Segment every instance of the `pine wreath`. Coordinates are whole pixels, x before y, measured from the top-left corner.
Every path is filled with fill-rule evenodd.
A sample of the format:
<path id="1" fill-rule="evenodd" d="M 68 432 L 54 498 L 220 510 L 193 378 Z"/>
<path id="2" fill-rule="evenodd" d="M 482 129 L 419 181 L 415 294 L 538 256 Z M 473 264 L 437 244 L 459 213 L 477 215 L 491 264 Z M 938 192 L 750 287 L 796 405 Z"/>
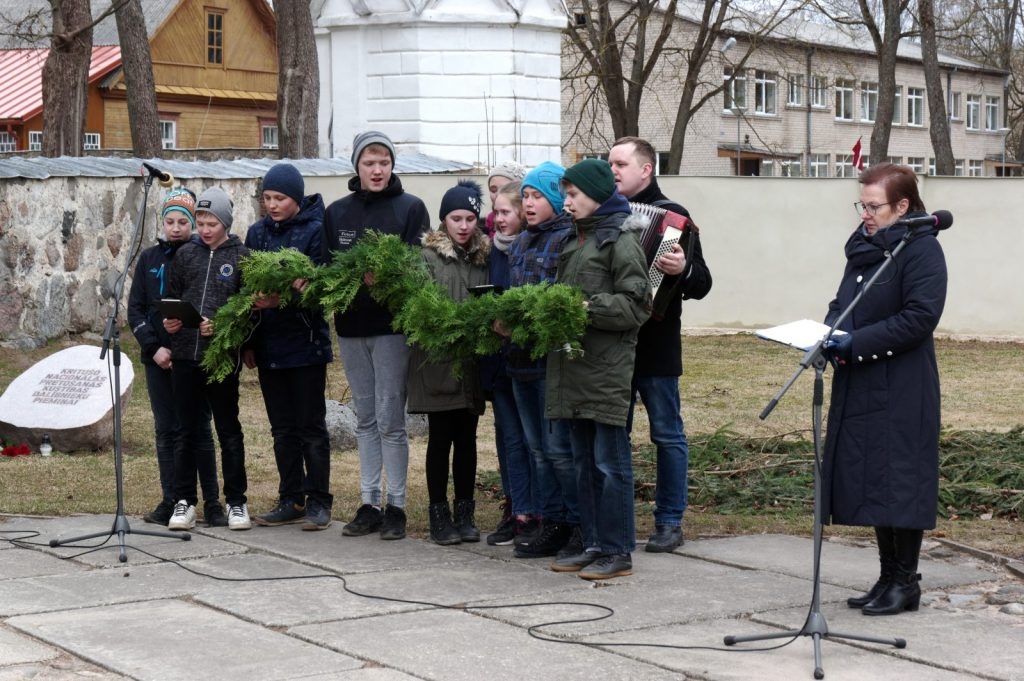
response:
<path id="1" fill-rule="evenodd" d="M 253 331 L 252 303 L 256 294 L 279 294 L 283 305 L 298 304 L 311 309 L 320 308 L 328 318 L 347 309 L 371 272 L 370 295 L 394 315 L 393 328 L 424 349 L 432 358 L 460 361 L 498 352 L 503 338 L 491 330 L 498 319 L 511 331 L 511 341 L 530 350 L 534 360 L 554 350 L 579 351 L 587 319 L 580 290 L 561 284 L 538 284 L 512 288 L 501 295 L 490 293 L 456 304 L 430 276 L 417 248 L 405 244 L 399 237 L 370 230 L 352 249 L 336 253 L 331 263 L 318 267 L 306 256 L 292 248 L 269 252 L 254 251 L 241 262 L 244 287 L 218 310 L 213 320 L 214 335 L 201 363 L 212 381 L 221 381 L 237 369 L 240 347 Z M 310 282 L 300 297 L 294 294 L 291 285 L 296 278 Z"/>

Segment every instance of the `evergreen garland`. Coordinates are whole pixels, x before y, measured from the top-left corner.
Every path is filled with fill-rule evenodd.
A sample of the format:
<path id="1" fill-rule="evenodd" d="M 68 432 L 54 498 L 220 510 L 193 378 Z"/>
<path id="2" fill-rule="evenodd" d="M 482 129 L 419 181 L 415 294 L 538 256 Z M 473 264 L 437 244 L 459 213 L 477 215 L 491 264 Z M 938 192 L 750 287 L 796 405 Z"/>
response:
<path id="1" fill-rule="evenodd" d="M 331 263 L 317 267 L 308 257 L 294 249 L 275 251 L 255 251 L 241 261 L 243 288 L 218 310 L 214 318 L 214 336 L 201 361 L 212 381 L 222 381 L 238 367 L 238 351 L 253 330 L 252 302 L 257 295 L 280 294 L 282 306 L 297 303 L 309 309 L 320 308 L 327 317 L 347 310 L 362 286 L 365 273 L 372 273 L 371 297 L 394 314 L 393 328 L 426 351 L 431 358 L 459 363 L 499 351 L 504 339 L 491 330 L 496 319 L 511 331 L 511 342 L 529 349 L 535 360 L 554 350 L 578 351 L 587 320 L 580 290 L 561 284 L 537 284 L 512 288 L 501 295 L 490 293 L 457 304 L 433 281 L 417 248 L 405 244 L 398 236 L 369 231 L 352 249 L 336 253 Z M 293 294 L 291 286 L 296 278 L 310 282 L 300 296 Z"/>

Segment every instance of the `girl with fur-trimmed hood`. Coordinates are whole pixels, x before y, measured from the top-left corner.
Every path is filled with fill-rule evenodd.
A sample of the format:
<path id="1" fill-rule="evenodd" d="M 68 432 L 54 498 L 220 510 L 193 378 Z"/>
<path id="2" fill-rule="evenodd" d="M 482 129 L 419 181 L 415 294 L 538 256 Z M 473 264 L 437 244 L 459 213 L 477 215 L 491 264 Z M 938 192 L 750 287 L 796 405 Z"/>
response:
<path id="1" fill-rule="evenodd" d="M 411 354 L 408 381 L 408 412 L 428 414 L 428 442 L 426 456 L 426 474 L 429 499 L 431 539 L 440 544 L 456 544 L 462 541 L 479 541 L 479 533 L 474 523 L 474 496 L 477 458 L 476 435 L 479 416 L 484 413 L 484 399 L 476 366 L 463 365 L 456 369 L 452 361 L 431 361 L 422 349 L 414 347 Z M 446 192 L 441 203 L 439 229 L 426 232 L 422 240 L 422 254 L 432 277 L 457 304 L 471 295 L 470 288 L 488 284 L 488 255 L 492 244 L 478 226 L 482 203 L 482 189 L 473 181 L 463 180 Z M 449 451 L 454 489 L 454 520 L 448 503 Z"/>

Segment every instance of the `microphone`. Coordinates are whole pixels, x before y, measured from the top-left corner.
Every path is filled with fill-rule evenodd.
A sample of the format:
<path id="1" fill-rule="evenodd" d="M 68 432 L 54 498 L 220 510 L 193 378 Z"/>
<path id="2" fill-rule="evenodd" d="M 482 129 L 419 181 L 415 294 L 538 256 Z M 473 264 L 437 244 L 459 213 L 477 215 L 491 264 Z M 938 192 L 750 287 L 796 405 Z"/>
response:
<path id="1" fill-rule="evenodd" d="M 142 164 L 145 169 L 149 171 L 150 175 L 158 179 L 161 186 L 170 187 L 174 184 L 174 178 L 172 174 L 162 171 L 148 163 L 143 162 Z"/>
<path id="2" fill-rule="evenodd" d="M 930 215 L 911 218 L 904 218 L 897 221 L 893 224 L 905 226 L 912 228 L 923 227 L 934 227 L 941 231 L 947 229 L 953 225 L 953 216 L 948 210 L 939 210 Z"/>

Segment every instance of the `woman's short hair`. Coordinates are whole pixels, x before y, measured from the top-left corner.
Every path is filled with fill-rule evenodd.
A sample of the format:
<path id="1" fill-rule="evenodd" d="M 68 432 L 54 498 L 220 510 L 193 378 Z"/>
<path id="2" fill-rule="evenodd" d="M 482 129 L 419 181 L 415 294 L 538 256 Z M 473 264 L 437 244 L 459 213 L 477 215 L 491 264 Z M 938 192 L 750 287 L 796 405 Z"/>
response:
<path id="1" fill-rule="evenodd" d="M 924 211 L 925 207 L 919 193 L 916 173 L 907 166 L 890 163 L 881 163 L 870 167 L 861 173 L 858 180 L 861 185 L 880 185 L 885 190 L 887 201 L 891 203 L 897 203 L 904 198 L 908 199 L 910 211 Z"/>

